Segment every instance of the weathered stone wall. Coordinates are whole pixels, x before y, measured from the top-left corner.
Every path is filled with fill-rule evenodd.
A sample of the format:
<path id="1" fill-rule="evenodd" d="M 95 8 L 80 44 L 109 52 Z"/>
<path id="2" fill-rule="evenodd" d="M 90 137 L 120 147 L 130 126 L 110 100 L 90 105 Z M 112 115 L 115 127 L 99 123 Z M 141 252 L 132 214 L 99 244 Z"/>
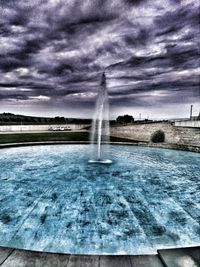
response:
<path id="1" fill-rule="evenodd" d="M 89 125 L 69 124 L 65 124 L 59 125 L 61 124 L 58 124 L 54 125 L 6 125 L 0 126 L 0 132 L 23 132 L 46 131 L 51 127 L 69 127 L 73 130 L 81 130 L 88 126 Z"/>
<path id="2" fill-rule="evenodd" d="M 185 128 L 179 127 L 175 127 L 176 131 L 177 130 L 180 137 L 180 141 L 179 142 L 180 144 L 184 144 L 189 145 L 196 146 L 200 147 L 200 128 L 189 128 L 183 127 Z"/>
<path id="3" fill-rule="evenodd" d="M 177 121 L 175 122 L 175 126 L 182 127 L 189 127 L 200 128 L 200 120 L 193 121 L 189 120 L 185 121 Z"/>
<path id="4" fill-rule="evenodd" d="M 141 124 L 133 124 L 124 126 L 120 126 L 112 127 L 111 130 L 111 135 L 116 137 L 127 138 L 133 140 L 149 142 L 151 141 L 151 136 L 155 131 L 160 130 L 164 131 L 165 135 L 165 143 L 170 144 L 190 145 L 195 146 L 200 146 L 200 129 L 196 128 L 188 128 L 176 127 L 173 123 L 167 122 L 153 122 L 155 123 Z"/>

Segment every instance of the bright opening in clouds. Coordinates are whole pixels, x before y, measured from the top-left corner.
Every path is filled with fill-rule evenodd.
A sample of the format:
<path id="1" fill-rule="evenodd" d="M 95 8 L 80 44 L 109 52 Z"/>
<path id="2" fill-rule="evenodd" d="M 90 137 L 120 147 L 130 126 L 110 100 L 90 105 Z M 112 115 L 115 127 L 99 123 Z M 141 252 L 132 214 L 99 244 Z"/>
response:
<path id="1" fill-rule="evenodd" d="M 94 103 L 103 70 L 107 67 L 106 72 L 112 117 L 128 112 L 136 118 L 140 112 L 144 117 L 155 118 L 171 118 L 188 116 L 191 103 L 193 104 L 195 113 L 199 113 L 200 93 L 200 84 L 199 75 L 200 71 L 199 52 L 200 29 L 199 16 L 199 1 L 192 0 L 54 0 L 1 0 L 0 9 L 0 112 L 12 112 L 25 114 L 51 116 L 58 115 L 63 115 L 67 117 L 90 117 L 93 112 Z"/>

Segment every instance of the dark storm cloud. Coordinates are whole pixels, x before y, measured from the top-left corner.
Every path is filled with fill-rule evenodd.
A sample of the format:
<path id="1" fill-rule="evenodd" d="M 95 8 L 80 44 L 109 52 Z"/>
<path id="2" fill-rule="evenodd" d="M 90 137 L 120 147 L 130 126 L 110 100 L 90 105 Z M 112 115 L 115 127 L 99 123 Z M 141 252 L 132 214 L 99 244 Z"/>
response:
<path id="1" fill-rule="evenodd" d="M 145 0 L 89 0 L 85 1 L 77 0 L 38 0 L 30 1 L 1 1 L 0 12 L 0 97 L 1 105 L 7 105 L 7 101 L 15 103 L 27 103 L 34 108 L 36 101 L 42 105 L 62 105 L 76 106 L 80 104 L 80 109 L 92 105 L 97 92 L 103 70 L 106 69 L 111 105 L 138 106 L 152 105 L 156 99 L 160 105 L 173 102 L 182 103 L 184 95 L 184 101 L 196 102 L 200 94 L 199 90 L 199 41 L 200 37 L 199 24 L 199 4 L 194 0 L 184 0 L 180 1 L 172 0 L 157 0 L 153 1 Z"/>
<path id="2" fill-rule="evenodd" d="M 126 2 L 132 5 L 137 5 L 142 4 L 146 2 L 146 0 L 126 0 Z"/>

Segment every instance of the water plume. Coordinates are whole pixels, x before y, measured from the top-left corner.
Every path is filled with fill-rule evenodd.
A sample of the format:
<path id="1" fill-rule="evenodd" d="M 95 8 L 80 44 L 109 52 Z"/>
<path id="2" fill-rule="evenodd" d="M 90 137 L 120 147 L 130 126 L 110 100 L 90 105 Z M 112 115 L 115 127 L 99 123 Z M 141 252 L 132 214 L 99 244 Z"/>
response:
<path id="1" fill-rule="evenodd" d="M 105 72 L 103 72 L 97 98 L 96 103 L 95 111 L 92 124 L 91 138 L 92 152 L 92 159 L 88 162 L 93 163 L 111 163 L 111 160 L 108 160 L 107 158 L 109 154 L 109 141 L 110 137 L 109 116 L 109 108 L 108 93 L 106 83 L 106 77 Z"/>

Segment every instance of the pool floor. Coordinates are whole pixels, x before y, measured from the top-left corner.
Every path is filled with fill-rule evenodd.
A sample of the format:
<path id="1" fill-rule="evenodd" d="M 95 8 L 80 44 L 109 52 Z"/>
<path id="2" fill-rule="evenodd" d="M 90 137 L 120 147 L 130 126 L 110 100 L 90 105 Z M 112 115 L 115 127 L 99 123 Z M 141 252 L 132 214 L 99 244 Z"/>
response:
<path id="1" fill-rule="evenodd" d="M 88 145 L 57 145 L 55 146 L 40 146 L 2 149 L 0 152 L 0 246 L 14 247 L 39 251 L 79 254 L 150 254 L 161 248 L 200 245 L 200 155 L 196 153 L 129 146 L 111 146 L 111 157 L 114 163 L 110 165 L 104 165 L 88 164 L 89 154 Z"/>

